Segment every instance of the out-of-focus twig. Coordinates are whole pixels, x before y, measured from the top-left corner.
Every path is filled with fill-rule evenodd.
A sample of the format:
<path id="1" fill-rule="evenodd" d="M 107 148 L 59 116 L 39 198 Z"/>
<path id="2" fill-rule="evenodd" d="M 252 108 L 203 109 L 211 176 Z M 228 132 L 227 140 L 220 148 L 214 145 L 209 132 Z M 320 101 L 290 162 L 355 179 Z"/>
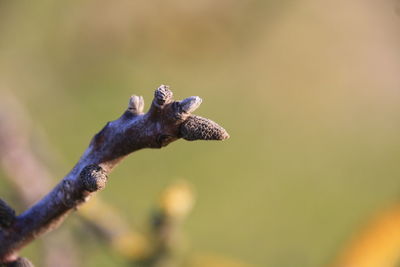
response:
<path id="1" fill-rule="evenodd" d="M 168 186 L 162 192 L 153 213 L 151 215 L 150 228 L 147 234 L 136 230 L 127 224 L 113 207 L 102 202 L 96 200 L 80 209 L 80 214 L 92 224 L 110 244 L 111 248 L 128 261 L 140 266 L 162 267 L 177 266 L 182 266 L 186 250 L 185 242 L 182 231 L 182 225 L 193 206 L 194 202 L 194 195 L 192 187 L 186 181 L 179 181 Z"/>
<path id="2" fill-rule="evenodd" d="M 26 113 L 16 99 L 12 96 L 3 92 L 0 98 L 0 162 L 7 175 L 14 186 L 15 190 L 19 191 L 19 195 L 26 207 L 33 204 L 45 194 L 51 185 L 50 174 L 33 153 L 30 145 L 31 129 L 31 121 L 27 118 Z"/>
<path id="3" fill-rule="evenodd" d="M 51 187 L 50 171 L 42 163 L 35 154 L 32 148 L 31 141 L 33 125 L 27 113 L 15 97 L 10 93 L 2 92 L 0 99 L 0 163 L 13 187 L 22 203 L 25 207 L 29 207 L 44 195 Z M 72 245 L 73 239 L 70 232 L 66 229 L 61 229 L 52 235 L 46 237 L 45 235 L 43 245 L 45 249 L 44 260 L 45 266 L 74 267 L 78 266 L 77 253 Z"/>
<path id="4" fill-rule="evenodd" d="M 80 218 L 83 219 L 86 224 L 94 229 L 98 233 L 98 237 L 110 246 L 111 249 L 128 261 L 137 261 L 147 257 L 151 252 L 151 244 L 149 239 L 143 232 L 138 231 L 136 227 L 128 223 L 114 207 L 106 203 L 99 198 L 96 198 L 86 205 L 85 205 L 80 208 L 78 213 Z"/>
<path id="5" fill-rule="evenodd" d="M 152 215 L 150 235 L 152 242 L 152 249 L 151 254 L 140 263 L 144 266 L 163 267 L 182 266 L 185 259 L 186 251 L 185 241 L 183 237 L 182 229 L 182 225 L 193 206 L 194 202 L 194 193 L 192 188 L 186 181 L 181 181 L 170 185 L 161 192 L 159 200 L 155 209 Z"/>

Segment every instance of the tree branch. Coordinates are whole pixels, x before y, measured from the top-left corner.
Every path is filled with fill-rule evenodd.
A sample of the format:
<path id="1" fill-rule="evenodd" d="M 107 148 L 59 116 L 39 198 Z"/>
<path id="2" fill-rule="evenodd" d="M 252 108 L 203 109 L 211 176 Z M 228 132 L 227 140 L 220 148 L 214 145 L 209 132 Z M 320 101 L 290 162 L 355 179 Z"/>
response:
<path id="1" fill-rule="evenodd" d="M 200 104 L 202 100 L 198 97 L 191 97 L 181 101 L 173 101 L 172 93 L 167 86 L 160 86 L 155 92 L 154 99 L 148 113 L 143 114 L 143 98 L 135 96 L 130 97 L 128 108 L 120 118 L 107 124 L 92 140 L 88 148 L 72 170 L 48 195 L 17 217 L 9 227 L 0 231 L 0 262 L 8 262 L 15 261 L 18 257 L 17 252 L 24 246 L 42 234 L 53 229 L 59 225 L 72 210 L 87 200 L 92 193 L 104 188 L 108 175 L 117 164 L 127 155 L 137 150 L 145 148 L 160 148 L 180 138 L 188 140 L 223 140 L 229 137 L 224 129 L 210 120 L 190 115 Z"/>

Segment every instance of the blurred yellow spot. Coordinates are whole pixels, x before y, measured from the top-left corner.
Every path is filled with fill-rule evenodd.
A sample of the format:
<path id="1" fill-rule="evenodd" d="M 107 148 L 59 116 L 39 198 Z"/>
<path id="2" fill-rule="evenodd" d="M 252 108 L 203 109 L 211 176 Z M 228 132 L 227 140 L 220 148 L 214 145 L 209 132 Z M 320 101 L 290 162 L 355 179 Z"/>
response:
<path id="1" fill-rule="evenodd" d="M 149 244 L 147 239 L 142 236 L 131 233 L 127 233 L 129 234 L 119 236 L 112 240 L 112 246 L 117 252 L 123 256 L 128 259 L 135 260 L 139 260 L 147 257 L 150 252 Z"/>
<path id="2" fill-rule="evenodd" d="M 177 183 L 169 186 L 161 193 L 160 200 L 159 204 L 161 209 L 167 216 L 177 218 L 182 218 L 186 216 L 191 210 L 194 204 L 194 195 L 192 187 L 187 182 L 181 181 Z"/>
<path id="3" fill-rule="evenodd" d="M 400 259 L 400 204 L 393 207 L 378 214 L 372 219 L 362 232 L 355 236 L 343 253 L 340 257 L 338 263 L 334 266 L 341 267 L 396 267 Z"/>

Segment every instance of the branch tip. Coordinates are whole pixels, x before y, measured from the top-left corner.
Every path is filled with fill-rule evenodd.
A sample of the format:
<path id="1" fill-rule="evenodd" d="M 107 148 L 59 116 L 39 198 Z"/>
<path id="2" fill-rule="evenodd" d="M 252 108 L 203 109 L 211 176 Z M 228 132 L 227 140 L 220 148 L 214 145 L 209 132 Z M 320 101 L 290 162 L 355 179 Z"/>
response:
<path id="1" fill-rule="evenodd" d="M 199 140 L 225 140 L 230 137 L 226 130 L 219 125 L 213 121 L 199 116 L 191 115 L 187 120 L 182 123 L 180 130 L 183 139 L 190 141 Z"/>
<path id="2" fill-rule="evenodd" d="M 81 170 L 80 177 L 84 187 L 86 191 L 93 192 L 98 191 L 104 189 L 108 178 L 106 172 L 98 165 L 94 164 L 86 166 L 82 171 Z"/>
<path id="3" fill-rule="evenodd" d="M 6 202 L 1 199 L 0 200 L 0 227 L 5 228 L 7 228 L 11 226 L 15 220 L 16 218 L 15 212 Z"/>

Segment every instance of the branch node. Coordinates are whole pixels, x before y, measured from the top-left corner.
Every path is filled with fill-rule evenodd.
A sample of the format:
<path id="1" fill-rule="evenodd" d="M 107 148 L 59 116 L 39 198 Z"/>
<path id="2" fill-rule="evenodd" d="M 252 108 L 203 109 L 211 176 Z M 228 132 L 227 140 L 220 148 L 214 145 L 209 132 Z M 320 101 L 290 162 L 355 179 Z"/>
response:
<path id="1" fill-rule="evenodd" d="M 9 228 L 13 223 L 16 219 L 15 211 L 4 201 L 1 198 L 0 201 L 0 227 L 5 228 Z"/>
<path id="2" fill-rule="evenodd" d="M 182 123 L 180 130 L 181 135 L 184 139 L 189 141 L 200 140 L 224 140 L 230 137 L 226 130 L 219 125 L 213 121 L 199 116 L 191 115 L 187 120 Z"/>
<path id="3" fill-rule="evenodd" d="M 86 190 L 90 192 L 93 192 L 104 189 L 108 178 L 106 172 L 98 165 L 94 164 L 86 166 L 82 171 L 81 170 L 80 177 L 82 182 L 85 189 Z"/>

